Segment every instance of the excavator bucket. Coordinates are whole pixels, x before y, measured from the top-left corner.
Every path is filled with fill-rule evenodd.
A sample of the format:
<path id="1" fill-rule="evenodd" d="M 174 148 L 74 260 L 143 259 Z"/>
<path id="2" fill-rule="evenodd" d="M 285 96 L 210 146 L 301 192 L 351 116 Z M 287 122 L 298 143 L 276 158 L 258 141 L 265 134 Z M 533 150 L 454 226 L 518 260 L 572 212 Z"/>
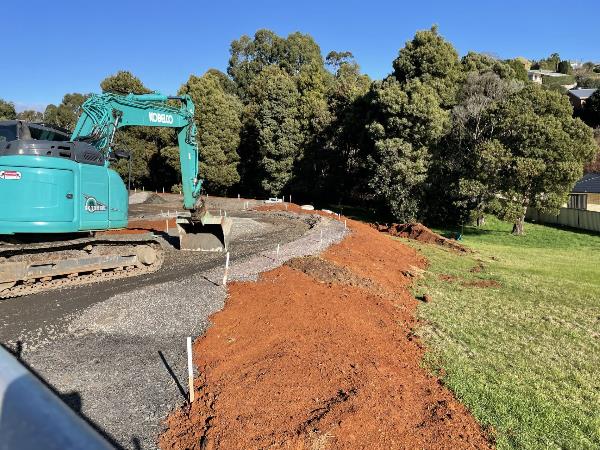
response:
<path id="1" fill-rule="evenodd" d="M 211 215 L 207 210 L 203 209 L 197 214 L 193 214 L 188 217 L 177 217 L 177 226 L 179 234 L 180 249 L 191 251 L 208 251 L 212 252 L 227 251 L 232 227 L 232 219 L 227 217 Z"/>

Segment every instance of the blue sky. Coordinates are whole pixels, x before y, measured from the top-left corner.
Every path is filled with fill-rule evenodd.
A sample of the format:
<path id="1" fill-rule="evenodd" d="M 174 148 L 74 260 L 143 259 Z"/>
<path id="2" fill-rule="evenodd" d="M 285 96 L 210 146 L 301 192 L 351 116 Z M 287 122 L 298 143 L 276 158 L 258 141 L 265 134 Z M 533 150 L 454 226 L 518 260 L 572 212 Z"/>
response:
<path id="1" fill-rule="evenodd" d="M 599 0 L 587 0 L 567 2 L 550 0 L 466 1 L 406 1 L 310 0 L 296 1 L 256 0 L 252 1 L 114 0 L 3 1 L 2 14 L 3 51 L 0 67 L 0 98 L 15 102 L 18 110 L 28 107 L 39 109 L 50 103 L 58 103 L 66 92 L 97 92 L 102 79 L 120 69 L 132 70 L 149 88 L 173 94 L 191 73 L 201 74 L 210 67 L 226 70 L 230 42 L 243 34 L 252 34 L 259 28 L 269 28 L 281 35 L 296 31 L 312 34 L 325 54 L 331 50 L 347 50 L 352 51 L 364 72 L 379 79 L 390 72 L 392 61 L 401 47 L 417 31 L 438 23 L 440 33 L 453 43 L 461 55 L 470 50 L 493 53 L 503 58 L 522 56 L 538 59 L 556 51 L 565 59 L 600 61 L 600 36 L 597 25 L 600 9 Z"/>

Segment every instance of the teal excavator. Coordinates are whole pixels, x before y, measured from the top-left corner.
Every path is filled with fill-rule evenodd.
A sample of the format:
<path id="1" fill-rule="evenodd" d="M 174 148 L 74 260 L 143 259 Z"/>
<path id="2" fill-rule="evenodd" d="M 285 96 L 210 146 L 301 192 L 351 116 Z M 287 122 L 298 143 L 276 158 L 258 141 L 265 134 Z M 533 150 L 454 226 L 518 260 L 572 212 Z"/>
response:
<path id="1" fill-rule="evenodd" d="M 128 153 L 113 147 L 115 132 L 121 127 L 141 126 L 174 128 L 177 132 L 180 158 L 184 213 L 176 219 L 180 250 L 221 251 L 226 249 L 231 228 L 231 218 L 210 216 L 201 199 L 202 180 L 198 178 L 198 153 L 193 103 L 189 95 L 167 96 L 158 93 L 121 95 L 105 93 L 91 96 L 84 102 L 74 131 L 68 139 L 52 128 L 16 121 L 0 122 L 0 298 L 19 296 L 62 287 L 150 273 L 160 268 L 164 256 L 160 241 L 153 235 L 140 236 L 98 233 L 127 227 L 129 198 L 128 189 L 118 173 L 110 167 L 111 162 L 130 157 Z"/>

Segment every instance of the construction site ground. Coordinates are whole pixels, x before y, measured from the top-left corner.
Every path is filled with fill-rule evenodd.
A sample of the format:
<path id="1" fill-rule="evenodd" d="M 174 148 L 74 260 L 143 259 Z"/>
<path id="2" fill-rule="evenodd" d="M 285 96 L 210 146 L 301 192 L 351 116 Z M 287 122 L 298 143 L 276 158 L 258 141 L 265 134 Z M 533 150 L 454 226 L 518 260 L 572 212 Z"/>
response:
<path id="1" fill-rule="evenodd" d="M 427 261 L 411 248 L 362 223 L 338 217 L 303 211 L 294 205 L 259 207 L 256 201 L 211 198 L 209 205 L 214 214 L 227 212 L 234 219 L 229 284 L 222 287 L 223 254 L 181 253 L 171 246 L 173 231 L 165 223 L 180 205 L 178 196 L 158 195 L 131 207 L 130 232 L 142 232 L 151 227 L 163 240 L 166 256 L 162 270 L 143 276 L 0 301 L 0 342 L 14 350 L 74 408 L 117 446 L 125 448 L 206 449 L 288 448 L 292 449 L 387 448 L 490 448 L 488 437 L 462 404 L 422 365 L 424 350 L 416 334 L 415 310 L 419 302 L 408 291 L 411 281 L 425 270 Z M 187 405 L 186 336 L 195 337 L 194 352 L 196 402 Z"/>
<path id="2" fill-rule="evenodd" d="M 169 417 L 167 430 L 159 440 L 162 449 L 239 449 L 262 448 L 310 449 L 487 448 L 491 446 L 486 435 L 470 414 L 437 379 L 421 366 L 424 350 L 415 335 L 417 301 L 407 290 L 413 278 L 420 276 L 428 262 L 414 250 L 364 224 L 349 221 L 352 234 L 319 255 L 288 261 L 284 266 L 262 274 L 258 282 L 231 284 L 224 309 L 211 317 L 213 325 L 194 344 L 194 362 L 199 372 L 195 382 L 196 402 L 178 409 Z"/>
<path id="3" fill-rule="evenodd" d="M 130 222 L 134 232 L 143 232 L 142 227 L 153 228 L 164 241 L 166 256 L 162 270 L 144 276 L 106 282 L 0 301 L 0 342 L 15 352 L 73 408 L 88 420 L 118 447 L 151 449 L 156 447 L 158 437 L 168 413 L 185 402 L 184 389 L 186 372 L 186 336 L 199 336 L 208 328 L 210 315 L 222 308 L 226 293 L 222 284 L 224 255 L 217 253 L 187 252 L 183 254 L 169 244 L 169 236 L 164 233 L 165 214 L 181 208 L 180 197 L 166 195 L 166 202 L 132 205 Z M 287 258 L 313 253 L 344 236 L 343 224 L 332 220 L 286 213 L 270 213 L 244 210 L 245 200 L 210 198 L 209 206 L 214 214 L 227 211 L 234 221 L 231 245 L 231 279 L 255 279 L 258 273 L 275 267 Z M 280 243 L 280 260 L 276 256 L 276 245 Z"/>

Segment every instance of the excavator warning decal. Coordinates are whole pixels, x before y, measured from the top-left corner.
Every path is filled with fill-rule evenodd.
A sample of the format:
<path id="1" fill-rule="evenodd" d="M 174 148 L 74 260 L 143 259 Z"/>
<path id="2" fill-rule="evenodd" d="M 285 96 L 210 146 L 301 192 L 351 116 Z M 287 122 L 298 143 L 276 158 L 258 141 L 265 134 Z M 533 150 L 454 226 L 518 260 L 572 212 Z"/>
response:
<path id="1" fill-rule="evenodd" d="M 95 197 L 84 194 L 83 194 L 86 200 L 84 209 L 89 212 L 92 213 L 100 211 L 106 211 L 108 206 L 98 201 Z"/>
<path id="2" fill-rule="evenodd" d="M 21 178 L 21 172 L 9 170 L 4 170 L 0 171 L 0 179 L 9 180 L 20 180 Z"/>

